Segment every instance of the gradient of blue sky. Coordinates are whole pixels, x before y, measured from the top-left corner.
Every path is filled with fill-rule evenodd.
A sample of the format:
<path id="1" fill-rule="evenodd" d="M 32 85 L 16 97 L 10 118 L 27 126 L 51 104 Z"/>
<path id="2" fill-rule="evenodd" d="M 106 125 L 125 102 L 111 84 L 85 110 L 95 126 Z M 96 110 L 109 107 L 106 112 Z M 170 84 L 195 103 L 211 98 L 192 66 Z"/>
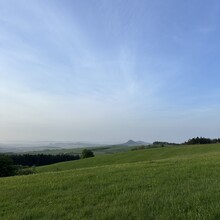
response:
<path id="1" fill-rule="evenodd" d="M 183 1 L 167 0 L 60 0 L 0 0 L 0 140 L 50 140 L 123 141 L 130 139 L 151 141 L 158 140 L 176 141 L 180 142 L 194 136 L 200 136 L 219 137 L 220 123 L 220 73 L 220 1 L 205 0 L 187 0 Z"/>

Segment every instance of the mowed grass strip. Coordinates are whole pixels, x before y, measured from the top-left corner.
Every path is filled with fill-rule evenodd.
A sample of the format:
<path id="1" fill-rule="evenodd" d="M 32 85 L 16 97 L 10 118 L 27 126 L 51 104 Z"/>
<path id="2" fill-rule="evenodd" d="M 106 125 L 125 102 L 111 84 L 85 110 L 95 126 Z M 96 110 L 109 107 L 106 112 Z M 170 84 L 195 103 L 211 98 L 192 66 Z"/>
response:
<path id="1" fill-rule="evenodd" d="M 20 176 L 0 179 L 0 219 L 48 219 L 123 219 L 219 219 L 220 215 L 220 155 L 214 153 L 197 157 L 177 158 L 162 160 L 120 164 L 105 166 L 56 172 L 38 174 L 29 176 Z"/>

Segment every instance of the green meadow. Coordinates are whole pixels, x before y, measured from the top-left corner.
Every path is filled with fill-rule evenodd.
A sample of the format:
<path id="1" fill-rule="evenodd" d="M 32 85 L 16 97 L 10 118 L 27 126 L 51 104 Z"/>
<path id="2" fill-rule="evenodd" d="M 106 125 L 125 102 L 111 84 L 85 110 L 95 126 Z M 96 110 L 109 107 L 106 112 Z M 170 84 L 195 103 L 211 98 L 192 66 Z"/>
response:
<path id="1" fill-rule="evenodd" d="M 161 148 L 132 151 L 124 153 L 118 153 L 110 155 L 99 155 L 95 157 L 77 161 L 65 162 L 37 168 L 37 174 L 26 176 L 19 176 L 3 178 L 0 179 L 0 219 L 20 219 L 24 220 L 37 219 L 129 219 L 220 219 L 220 144 L 209 145 L 165 147 Z"/>

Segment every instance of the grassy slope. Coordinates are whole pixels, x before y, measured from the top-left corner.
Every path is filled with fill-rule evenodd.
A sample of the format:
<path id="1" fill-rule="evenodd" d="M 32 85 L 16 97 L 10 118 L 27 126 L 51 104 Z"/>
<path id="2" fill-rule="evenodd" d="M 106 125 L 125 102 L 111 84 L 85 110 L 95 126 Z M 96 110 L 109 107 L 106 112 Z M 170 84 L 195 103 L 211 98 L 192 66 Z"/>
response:
<path id="1" fill-rule="evenodd" d="M 210 146 L 186 147 L 173 147 L 157 149 L 153 149 L 99 157 L 90 159 L 58 164 L 63 169 L 68 170 L 60 172 L 41 173 L 36 175 L 5 178 L 0 179 L 0 219 L 116 219 L 220 219 L 220 145 L 211 145 Z M 51 170 L 51 166 L 46 167 L 50 169 L 40 171 L 47 171 Z M 94 167 L 88 168 L 84 168 L 91 165 Z M 108 164 L 108 166 L 98 166 Z M 84 169 L 76 169 L 80 167 Z"/>
<path id="2" fill-rule="evenodd" d="M 99 155 L 94 158 L 89 158 L 85 160 L 75 161 L 64 162 L 40 167 L 37 168 L 37 172 L 43 172 L 60 171 L 81 168 L 100 166 L 116 164 L 129 163 L 145 161 L 159 160 L 164 159 L 179 158 L 196 156 L 203 155 L 209 153 L 220 153 L 220 144 L 213 144 L 211 145 L 206 145 L 180 146 L 169 147 L 141 150 L 135 151 L 131 151 L 124 153 L 120 153 L 113 155 Z"/>

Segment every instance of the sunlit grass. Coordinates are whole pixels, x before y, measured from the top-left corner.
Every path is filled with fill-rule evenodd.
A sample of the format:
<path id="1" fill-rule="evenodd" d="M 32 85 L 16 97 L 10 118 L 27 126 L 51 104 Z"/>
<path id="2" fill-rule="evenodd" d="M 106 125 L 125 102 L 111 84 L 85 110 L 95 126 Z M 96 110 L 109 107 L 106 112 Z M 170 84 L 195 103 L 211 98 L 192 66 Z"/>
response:
<path id="1" fill-rule="evenodd" d="M 66 170 L 59 172 L 48 172 L 27 176 L 21 176 L 5 178 L 0 179 L 0 219 L 116 219 L 220 219 L 220 152 L 218 145 L 209 146 L 178 148 L 172 148 L 140 151 L 88 159 L 80 161 L 76 161 L 65 163 L 69 165 L 74 164 Z M 90 169 L 89 164 L 93 166 Z"/>
<path id="2" fill-rule="evenodd" d="M 89 158 L 85 160 L 65 162 L 54 164 L 47 166 L 38 167 L 36 172 L 42 172 L 59 171 L 73 169 L 89 167 L 108 165 L 116 164 L 129 163 L 145 161 L 149 161 L 165 159 L 178 158 L 187 158 L 196 156 L 197 157 L 201 155 L 208 154 L 220 154 L 220 144 L 211 144 L 209 145 L 205 145 L 183 146 L 179 146 L 150 149 L 134 151 L 130 151 L 125 153 L 119 153 L 112 155 L 100 155 L 93 158 Z"/>

